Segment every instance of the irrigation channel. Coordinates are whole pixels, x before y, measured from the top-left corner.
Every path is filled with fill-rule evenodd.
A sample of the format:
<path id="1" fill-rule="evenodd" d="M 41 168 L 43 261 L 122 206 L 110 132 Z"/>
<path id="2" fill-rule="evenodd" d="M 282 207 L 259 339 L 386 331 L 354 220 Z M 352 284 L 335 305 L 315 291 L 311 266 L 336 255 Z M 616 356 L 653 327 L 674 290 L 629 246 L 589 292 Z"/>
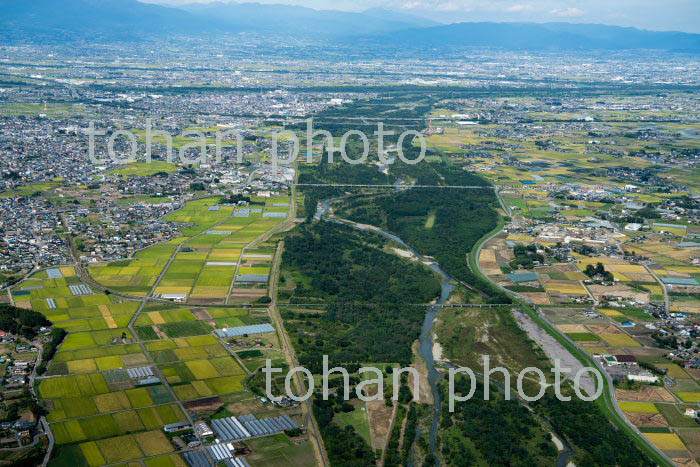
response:
<path id="1" fill-rule="evenodd" d="M 429 305 L 424 320 L 419 338 L 419 353 L 424 360 L 428 369 L 428 380 L 434 400 L 433 411 L 433 418 L 429 438 L 430 450 L 439 467 L 439 458 L 435 455 L 441 408 L 440 392 L 437 384 L 443 378 L 436 368 L 433 353 L 433 329 L 438 312 L 446 302 L 454 289 L 457 281 L 440 266 L 434 259 L 426 257 L 407 244 L 399 237 L 375 226 L 360 224 L 344 219 L 326 216 L 332 211 L 329 203 L 343 199 L 349 196 L 341 196 L 328 199 L 320 202 L 314 217 L 317 220 L 322 220 L 346 225 L 359 229 L 378 233 L 392 240 L 408 250 L 419 260 L 440 276 L 441 282 L 441 294 L 436 303 Z M 566 467 L 569 457 L 573 452 L 565 438 L 560 437 L 563 447 L 559 454 L 556 467 Z M 413 467 L 413 463 L 409 463 L 409 467 Z M 416 438 L 421 434 L 417 431 Z"/>

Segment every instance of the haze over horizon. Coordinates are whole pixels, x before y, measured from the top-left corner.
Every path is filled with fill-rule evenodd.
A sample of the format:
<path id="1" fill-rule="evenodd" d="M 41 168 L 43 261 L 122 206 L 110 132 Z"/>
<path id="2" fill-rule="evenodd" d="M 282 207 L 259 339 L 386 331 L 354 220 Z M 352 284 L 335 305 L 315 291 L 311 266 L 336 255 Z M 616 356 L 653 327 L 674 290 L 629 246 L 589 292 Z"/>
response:
<path id="1" fill-rule="evenodd" d="M 358 12 L 371 8 L 384 8 L 445 23 L 481 21 L 516 22 L 556 22 L 591 23 L 633 27 L 659 31 L 670 30 L 696 33 L 700 33 L 700 24 L 697 20 L 700 15 L 700 2 L 693 0 L 670 0 L 666 2 L 659 2 L 655 0 L 576 0 L 572 1 L 554 0 L 390 0 L 383 1 L 370 0 L 257 0 L 256 3 L 295 5 L 318 9 L 352 11 Z M 222 0 L 141 0 L 147 3 L 154 3 L 172 6 L 178 6 L 190 3 L 213 3 Z"/>

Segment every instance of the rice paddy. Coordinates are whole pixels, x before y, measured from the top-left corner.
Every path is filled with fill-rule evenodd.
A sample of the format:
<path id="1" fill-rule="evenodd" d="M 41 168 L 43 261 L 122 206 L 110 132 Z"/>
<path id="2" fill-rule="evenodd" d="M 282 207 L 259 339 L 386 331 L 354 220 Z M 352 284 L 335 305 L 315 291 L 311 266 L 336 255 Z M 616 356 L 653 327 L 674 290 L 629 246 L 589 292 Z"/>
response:
<path id="1" fill-rule="evenodd" d="M 665 450 L 685 450 L 685 446 L 680 438 L 674 433 L 645 433 L 644 436 L 648 438 L 654 445 L 660 449 Z"/>
<path id="2" fill-rule="evenodd" d="M 696 403 L 700 402 L 700 392 L 679 392 L 675 394 L 684 402 L 691 403 Z"/>
<path id="3" fill-rule="evenodd" d="M 625 412 L 642 413 L 658 413 L 658 409 L 656 407 L 653 403 L 637 402 L 619 402 L 620 409 Z"/>
<path id="4" fill-rule="evenodd" d="M 20 303 L 42 313 L 68 333 L 49 365 L 46 374 L 37 378 L 37 392 L 49 407 L 48 420 L 58 445 L 70 446 L 92 466 L 124 462 L 143 457 L 160 456 L 148 461 L 146 465 L 182 465 L 179 456 L 167 456 L 176 449 L 162 433 L 162 425 L 188 420 L 176 402 L 214 396 L 230 396 L 244 391 L 243 381 L 249 373 L 212 334 L 215 328 L 238 326 L 261 323 L 247 309 L 221 308 L 197 308 L 196 302 L 187 307 L 147 305 L 133 323 L 133 332 L 128 328 L 140 302 L 101 293 L 86 286 L 85 294 L 75 295 L 72 286 L 84 285 L 73 267 L 61 267 L 51 273 L 40 271 L 14 289 Z M 282 217 L 263 217 L 264 212 L 288 213 L 289 207 L 274 205 L 289 202 L 287 197 L 272 200 L 258 199 L 260 209 L 237 217 L 233 208 L 223 206 L 218 210 L 208 210 L 220 200 L 213 198 L 193 202 L 171 215 L 169 220 L 188 224 L 182 228 L 184 236 L 137 252 L 133 258 L 106 264 L 92 264 L 88 271 L 94 280 L 112 289 L 137 297 L 152 293 L 183 293 L 193 300 L 215 300 L 224 305 L 237 273 L 269 275 L 274 248 L 247 249 L 248 244 L 282 221 Z M 150 366 L 156 370 L 161 383 L 142 387 L 126 370 Z"/>
<path id="5" fill-rule="evenodd" d="M 631 337 L 626 334 L 600 333 L 599 337 L 603 339 L 609 346 L 614 347 L 641 347 L 641 345 Z"/>
<path id="6" fill-rule="evenodd" d="M 215 197 L 191 202 L 181 209 L 166 216 L 166 220 L 183 224 L 182 230 L 183 236 L 166 243 L 151 246 L 136 253 L 134 259 L 107 264 L 93 265 L 89 273 L 100 283 L 119 291 L 141 297 L 152 291 L 156 294 L 185 294 L 191 302 L 225 303 L 238 269 L 240 274 L 269 274 L 270 269 L 269 262 L 247 259 L 241 260 L 241 254 L 248 244 L 284 220 L 284 217 L 264 217 L 265 213 L 288 213 L 290 201 L 288 197 L 264 198 L 253 198 L 254 205 L 245 209 L 219 205 L 216 210 L 209 210 L 221 200 Z M 157 281 L 168 261 L 174 255 L 174 259 L 156 286 Z"/>

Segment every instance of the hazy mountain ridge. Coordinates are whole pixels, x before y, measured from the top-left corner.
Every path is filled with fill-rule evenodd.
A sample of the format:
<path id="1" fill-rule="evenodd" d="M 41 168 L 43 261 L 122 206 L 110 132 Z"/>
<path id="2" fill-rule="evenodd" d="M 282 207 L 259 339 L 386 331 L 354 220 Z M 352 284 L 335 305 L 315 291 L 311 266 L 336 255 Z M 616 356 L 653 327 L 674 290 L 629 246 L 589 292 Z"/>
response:
<path id="1" fill-rule="evenodd" d="M 378 38 L 364 38 L 370 41 L 380 39 L 382 43 L 399 47 L 408 46 L 415 47 L 466 46 L 496 47 L 515 50 L 583 50 L 606 49 L 610 50 L 649 49 L 700 52 L 700 34 L 648 31 L 633 28 L 592 24 L 552 23 L 506 23 L 458 23 L 425 28 L 414 28 L 386 34 Z"/>
<path id="2" fill-rule="evenodd" d="M 331 39 L 350 47 L 398 47 L 405 48 L 446 47 L 495 47 L 516 50 L 604 50 L 649 49 L 700 52 L 700 34 L 646 31 L 637 29 L 590 24 L 550 23 L 503 23 L 481 22 L 438 25 L 431 21 L 403 13 L 377 8 L 360 13 L 353 13 L 331 10 L 317 10 L 297 6 L 251 3 L 228 3 L 188 4 L 177 8 L 142 3 L 136 0 L 0 0 L 0 43 L 17 43 L 67 42 L 81 40 L 93 42 L 132 41 L 177 35 L 190 36 L 248 31 L 278 37 L 282 35 L 312 39 Z"/>
<path id="3" fill-rule="evenodd" d="M 425 18 L 420 17 L 412 14 L 385 9 L 386 8 L 375 7 L 363 11 L 362 14 L 364 15 L 382 19 L 389 19 L 393 21 L 399 21 L 413 26 L 414 27 L 427 27 L 440 25 L 441 23 Z"/>
<path id="4" fill-rule="evenodd" d="M 278 4 L 242 3 L 232 3 L 217 2 L 208 4 L 194 3 L 180 7 L 189 12 L 210 18 L 214 18 L 241 29 L 280 33 L 310 35 L 318 34 L 328 37 L 385 33 L 415 27 L 420 23 L 416 17 L 409 22 L 391 19 L 389 14 L 381 17 L 360 13 L 355 13 L 330 10 L 317 10 L 304 7 Z"/>
<path id="5" fill-rule="evenodd" d="M 128 41 L 138 40 L 142 37 L 165 34 L 193 34 L 199 31 L 223 29 L 224 25 L 196 16 L 182 10 L 153 4 L 142 3 L 135 0 L 0 0 L 0 40 L 36 42 L 81 40 Z"/>

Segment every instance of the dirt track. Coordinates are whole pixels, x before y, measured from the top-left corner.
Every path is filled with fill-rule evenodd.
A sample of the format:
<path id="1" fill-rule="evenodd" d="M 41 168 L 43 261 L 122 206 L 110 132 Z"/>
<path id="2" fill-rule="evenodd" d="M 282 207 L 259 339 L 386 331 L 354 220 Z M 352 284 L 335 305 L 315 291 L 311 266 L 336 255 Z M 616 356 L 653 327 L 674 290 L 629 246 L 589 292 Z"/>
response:
<path id="1" fill-rule="evenodd" d="M 556 359 L 560 360 L 560 368 L 570 368 L 569 379 L 573 379 L 573 377 L 580 369 L 584 367 L 583 364 L 543 329 L 539 326 L 528 316 L 518 310 L 514 315 L 520 326 L 527 332 L 528 336 L 538 344 L 552 361 Z M 586 374 L 580 378 L 580 388 L 590 396 L 595 393 L 595 382 L 592 375 Z"/>

